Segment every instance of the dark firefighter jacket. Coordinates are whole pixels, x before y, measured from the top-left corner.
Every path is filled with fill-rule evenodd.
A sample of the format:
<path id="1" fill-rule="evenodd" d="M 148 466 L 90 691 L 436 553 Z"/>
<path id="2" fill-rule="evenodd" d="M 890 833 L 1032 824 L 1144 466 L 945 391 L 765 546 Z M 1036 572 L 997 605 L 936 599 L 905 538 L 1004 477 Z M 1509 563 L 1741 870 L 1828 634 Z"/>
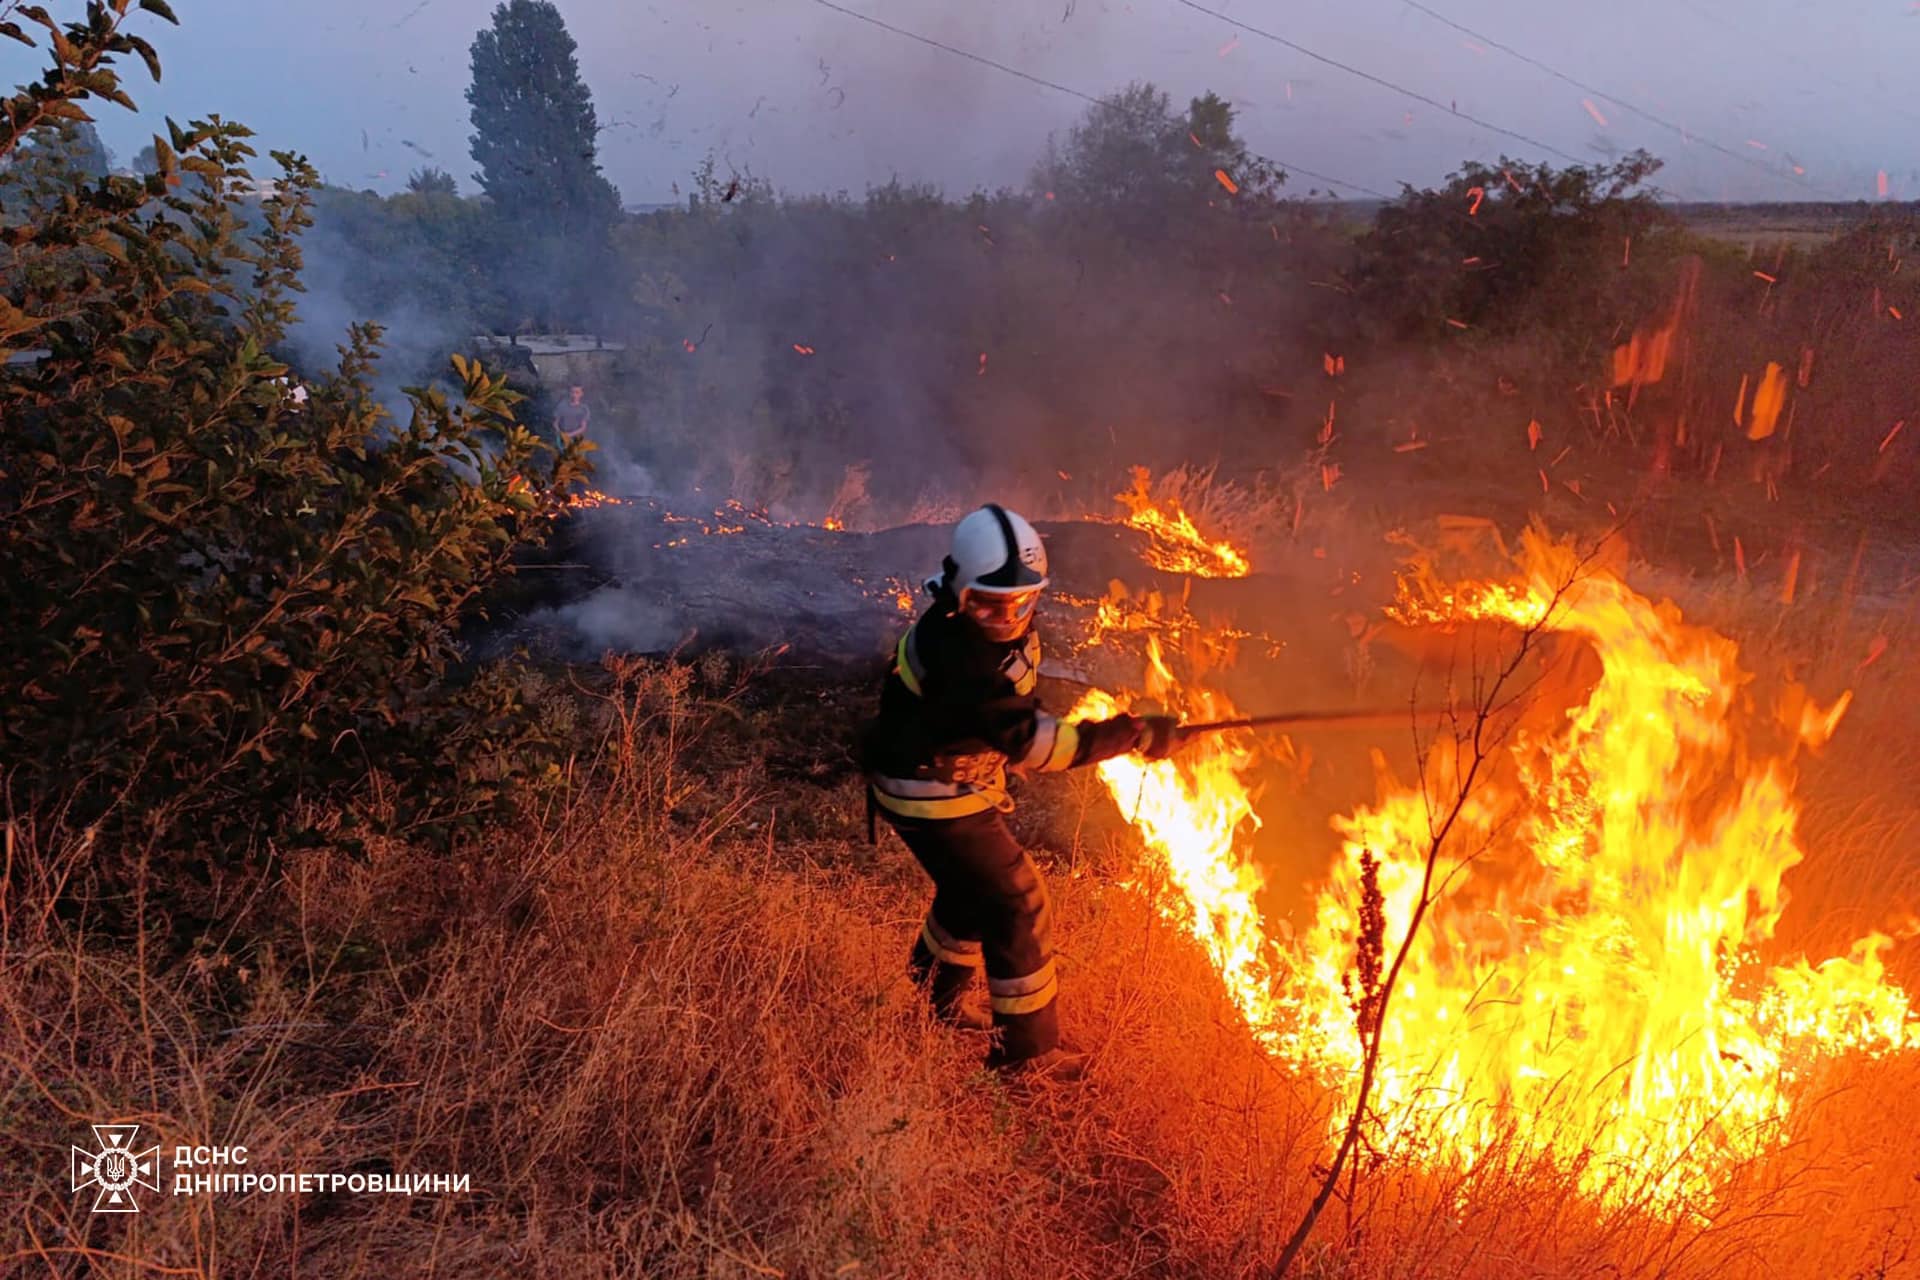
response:
<path id="1" fill-rule="evenodd" d="M 992 642 L 974 623 L 937 602 L 902 636 L 882 691 L 879 717 L 868 726 L 862 749 L 863 766 L 871 778 L 873 801 L 889 812 L 915 818 L 954 818 L 991 809 L 1010 810 L 1005 770 L 1055 771 L 1091 764 L 1133 749 L 1139 726 L 1130 716 L 1097 722 L 1063 722 L 1044 710 L 1035 692 L 1041 658 L 1037 633 L 1009 643 Z"/>

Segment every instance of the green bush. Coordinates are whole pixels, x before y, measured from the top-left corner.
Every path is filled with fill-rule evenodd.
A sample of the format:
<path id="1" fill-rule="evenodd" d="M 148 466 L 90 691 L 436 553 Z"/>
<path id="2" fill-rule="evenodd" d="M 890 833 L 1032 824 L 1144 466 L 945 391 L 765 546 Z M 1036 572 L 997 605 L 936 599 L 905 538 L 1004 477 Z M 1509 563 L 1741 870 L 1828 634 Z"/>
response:
<path id="1" fill-rule="evenodd" d="M 1384 339 L 1438 336 L 1459 329 L 1500 336 L 1541 329 L 1582 350 L 1606 341 L 1617 324 L 1641 317 L 1672 284 L 1672 272 L 1655 261 L 1663 248 L 1650 233 L 1676 230 L 1678 223 L 1643 187 L 1660 163 L 1642 151 L 1609 166 L 1572 166 L 1558 170 L 1503 157 L 1497 164 L 1467 163 L 1439 189 L 1405 189 L 1400 200 L 1381 208 L 1371 229 L 1359 242 L 1355 281 L 1359 304 Z M 1578 326 L 1563 323 L 1566 316 L 1581 317 Z"/>
<path id="2" fill-rule="evenodd" d="M 50 354 L 0 373 L 0 759 L 11 820 L 87 834 L 75 884 L 114 885 L 138 857 L 170 854 L 203 872 L 265 853 L 270 844 L 373 821 L 388 830 L 441 838 L 510 802 L 516 782 L 548 771 L 556 748 L 528 730 L 511 680 L 462 676 L 453 632 L 520 543 L 541 537 L 563 490 L 585 472 L 580 444 L 554 455 L 516 422 L 505 381 L 456 356 L 461 399 L 413 388 L 408 422 L 390 420 L 369 385 L 380 337 L 376 326 L 355 327 L 303 406 L 290 397 L 271 351 L 292 321 L 315 174 L 302 158 L 275 152 L 283 177 L 265 200 L 250 194 L 248 130 L 217 118 L 154 139 L 158 171 L 144 178 L 71 176 L 64 191 L 0 227 L 0 356 L 37 348 Z M 153 53 L 120 29 L 129 0 L 97 1 L 64 31 L 26 7 L 15 12 L 49 30 L 53 69 L 5 102 L 0 158 L 61 121 L 86 118 L 78 102 L 91 96 L 129 105 L 111 65 L 116 55 Z"/>

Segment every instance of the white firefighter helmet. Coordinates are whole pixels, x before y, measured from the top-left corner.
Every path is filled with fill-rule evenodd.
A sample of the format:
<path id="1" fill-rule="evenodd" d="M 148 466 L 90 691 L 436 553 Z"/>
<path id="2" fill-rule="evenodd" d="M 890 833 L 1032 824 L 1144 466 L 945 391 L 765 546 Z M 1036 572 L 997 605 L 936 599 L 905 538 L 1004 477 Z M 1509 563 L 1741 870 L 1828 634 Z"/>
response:
<path id="1" fill-rule="evenodd" d="M 1022 516 L 990 503 L 964 517 L 954 529 L 952 549 L 944 565 L 946 585 L 958 601 L 961 611 L 971 617 L 992 639 L 1015 640 L 1027 630 L 1040 594 L 1049 583 L 1047 555 L 1039 534 Z"/>

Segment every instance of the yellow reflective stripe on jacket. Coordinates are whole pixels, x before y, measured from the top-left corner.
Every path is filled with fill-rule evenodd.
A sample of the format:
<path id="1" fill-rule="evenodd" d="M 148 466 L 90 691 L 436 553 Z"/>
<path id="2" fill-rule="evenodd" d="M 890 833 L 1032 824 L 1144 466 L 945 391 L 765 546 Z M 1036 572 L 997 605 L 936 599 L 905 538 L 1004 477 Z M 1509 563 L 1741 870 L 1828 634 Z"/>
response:
<path id="1" fill-rule="evenodd" d="M 1079 733 L 1076 724 L 1060 721 L 1046 712 L 1041 712 L 1036 715 L 1035 733 L 1031 744 L 1019 761 L 1020 768 L 1041 771 L 1060 771 L 1070 766 L 1078 749 Z"/>
<path id="2" fill-rule="evenodd" d="M 1077 753 L 1079 742 L 1079 733 L 1077 724 L 1073 722 L 1058 722 L 1052 749 L 1046 758 L 1038 767 L 1043 772 L 1064 770 L 1070 767 Z"/>
<path id="3" fill-rule="evenodd" d="M 876 801 L 881 808 L 904 817 L 932 819 L 947 819 L 967 816 L 996 807 L 992 800 L 980 793 L 969 793 L 951 797 L 912 799 L 893 796 L 875 787 L 874 794 Z"/>
<path id="4" fill-rule="evenodd" d="M 1015 978 L 990 978 L 988 983 L 992 1012 L 1003 1014 L 1020 1014 L 1033 1012 L 1045 1007 L 1056 998 L 1058 987 L 1054 961 L 1050 959 L 1037 970 L 1030 974 Z"/>
<path id="5" fill-rule="evenodd" d="M 1022 647 L 1002 669 L 1012 684 L 1017 695 L 1024 697 L 1032 693 L 1037 686 L 1041 661 L 1041 645 L 1037 633 L 1029 632 Z M 905 686 L 916 696 L 925 697 L 916 639 L 917 623 L 904 632 L 896 646 L 894 668 Z"/>
<path id="6" fill-rule="evenodd" d="M 905 817 L 936 819 L 956 818 L 992 810 L 1010 813 L 1015 806 L 1003 788 L 876 777 L 870 783 L 876 803 L 882 808 Z"/>
<path id="7" fill-rule="evenodd" d="M 910 626 L 902 636 L 896 648 L 895 663 L 895 671 L 907 689 L 917 697 L 924 696 L 922 685 L 913 660 L 916 655 L 912 651 L 911 642 L 915 630 Z"/>

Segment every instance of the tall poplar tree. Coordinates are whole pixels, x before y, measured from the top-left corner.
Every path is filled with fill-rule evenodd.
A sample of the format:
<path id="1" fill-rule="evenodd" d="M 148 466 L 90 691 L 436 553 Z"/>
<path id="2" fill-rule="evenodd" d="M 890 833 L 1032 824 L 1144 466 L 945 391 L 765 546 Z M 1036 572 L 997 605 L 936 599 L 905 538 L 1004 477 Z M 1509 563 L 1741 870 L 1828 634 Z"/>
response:
<path id="1" fill-rule="evenodd" d="M 607 225 L 619 213 L 618 191 L 601 175 L 597 159 L 597 120 L 590 93 L 579 72 L 575 42 L 552 0 L 504 0 L 493 11 L 491 26 L 477 33 L 471 47 L 472 82 L 467 92 L 472 126 L 471 153 L 481 170 L 473 177 L 507 218 L 577 231 Z"/>

